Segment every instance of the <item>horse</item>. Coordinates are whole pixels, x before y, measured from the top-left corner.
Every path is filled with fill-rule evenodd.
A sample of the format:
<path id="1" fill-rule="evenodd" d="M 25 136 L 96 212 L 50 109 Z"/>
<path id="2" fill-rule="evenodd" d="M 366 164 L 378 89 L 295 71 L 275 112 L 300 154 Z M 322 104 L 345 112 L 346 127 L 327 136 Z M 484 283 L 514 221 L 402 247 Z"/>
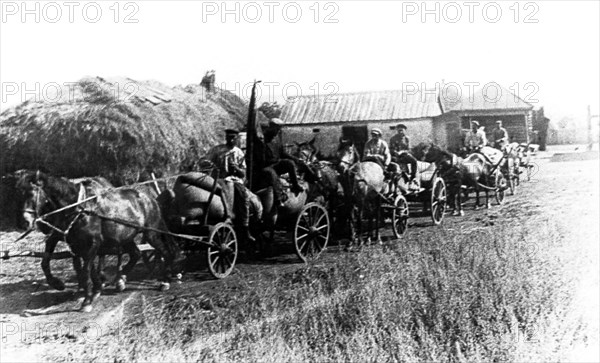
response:
<path id="1" fill-rule="evenodd" d="M 490 188 L 481 183 L 488 184 L 489 179 L 492 177 L 491 172 L 495 163 L 502 162 L 496 152 L 491 150 L 485 149 L 486 154 L 478 153 L 472 153 L 463 159 L 453 154 L 442 149 L 438 145 L 424 143 L 419 145 L 415 149 L 415 154 L 419 156 L 423 161 L 436 163 L 440 169 L 440 174 L 448 186 L 448 192 L 450 199 L 454 201 L 453 206 L 453 215 L 464 215 L 462 208 L 462 196 L 461 192 L 462 186 L 473 189 L 476 194 L 476 201 L 474 209 L 480 209 L 480 191 L 483 190 L 486 196 L 486 207 L 490 208 L 489 195 Z"/>
<path id="2" fill-rule="evenodd" d="M 381 194 L 386 186 L 385 178 L 383 169 L 378 163 L 371 161 L 365 161 L 356 163 L 350 167 L 343 177 L 344 181 L 344 189 L 346 201 L 346 205 L 352 206 L 352 208 L 345 208 L 355 215 L 350 218 L 351 224 L 351 244 L 358 243 L 359 246 L 363 244 L 362 235 L 362 223 L 363 217 L 367 217 L 368 225 L 367 244 L 371 243 L 372 239 L 373 225 L 373 219 L 375 219 L 375 238 L 378 243 L 381 243 L 379 232 Z"/>
<path id="3" fill-rule="evenodd" d="M 360 161 L 360 157 L 356 149 L 352 143 L 348 143 L 340 145 L 334 159 L 334 164 L 336 165 L 336 169 L 340 175 L 344 174 L 355 164 Z"/>
<path id="4" fill-rule="evenodd" d="M 36 228 L 46 235 L 44 254 L 41 261 L 41 267 L 43 271 L 47 282 L 49 286 L 57 290 L 61 291 L 65 289 L 65 285 L 62 280 L 52 275 L 50 264 L 51 258 L 57 244 L 63 237 L 60 233 L 41 223 L 32 224 L 41 215 L 41 211 L 45 209 L 48 201 L 42 190 L 27 188 L 26 183 L 30 181 L 33 176 L 36 172 L 28 170 L 20 170 L 12 174 L 16 180 L 15 189 L 19 192 L 17 197 L 23 204 L 23 209 L 17 213 L 17 223 L 19 228 L 28 230 Z M 113 187 L 109 181 L 102 177 L 82 177 L 84 178 L 70 179 L 71 182 L 79 186 L 79 198 L 83 199 L 89 196 L 96 195 L 102 191 Z M 78 257 L 73 257 L 73 266 L 78 278 L 78 280 L 81 276 L 81 259 Z M 105 255 L 101 254 L 99 258 L 99 270 L 103 281 L 107 280 L 103 273 L 104 259 Z M 79 279 L 80 288 L 83 288 L 83 283 Z"/>
<path id="5" fill-rule="evenodd" d="M 85 312 L 91 311 L 94 300 L 101 294 L 102 285 L 94 259 L 102 251 L 115 249 L 128 253 L 130 257 L 122 272 L 122 278 L 130 272 L 142 255 L 133 239 L 141 232 L 144 241 L 153 246 L 164 259 L 163 274 L 161 285 L 162 291 L 169 288 L 171 270 L 179 251 L 174 241 L 169 235 L 157 232 L 160 230 L 167 231 L 157 201 L 145 194 L 130 188 L 102 191 L 95 199 L 74 207 L 68 207 L 78 202 L 80 186 L 64 178 L 58 178 L 39 172 L 34 175 L 25 176 L 21 179 L 18 187 L 26 198 L 23 209 L 24 217 L 32 212 L 28 211 L 32 206 L 38 214 L 55 213 L 45 218 L 46 221 L 64 232 L 66 241 L 74 255 L 83 259 L 83 265 L 80 280 L 84 285 L 85 297 L 80 309 Z"/>
<path id="6" fill-rule="evenodd" d="M 358 160 L 356 152 L 353 152 L 353 148 L 347 147 L 342 147 L 336 156 L 326 158 L 322 156 L 317 148 L 312 143 L 314 139 L 309 142 L 297 143 L 297 155 L 301 165 L 299 169 L 301 173 L 309 168 L 310 173 L 304 172 L 303 178 L 308 181 L 313 188 L 309 188 L 309 202 L 319 197 L 327 207 L 330 216 L 333 218 L 335 229 L 341 232 L 345 227 L 348 215 L 344 195 L 344 189 L 342 183 L 344 172 Z"/>
<path id="7" fill-rule="evenodd" d="M 507 144 L 502 150 L 504 154 L 506 161 L 501 167 L 501 170 L 504 174 L 509 184 L 511 195 L 514 195 L 516 186 L 517 186 L 520 180 L 520 166 L 521 160 L 523 156 L 522 149 L 519 143 L 513 142 L 514 143 Z"/>

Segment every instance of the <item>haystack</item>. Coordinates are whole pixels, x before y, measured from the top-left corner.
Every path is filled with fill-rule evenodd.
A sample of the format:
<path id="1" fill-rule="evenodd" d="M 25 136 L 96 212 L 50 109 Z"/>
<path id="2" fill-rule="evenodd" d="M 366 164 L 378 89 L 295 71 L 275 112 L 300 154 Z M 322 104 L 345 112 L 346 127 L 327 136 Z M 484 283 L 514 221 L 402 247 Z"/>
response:
<path id="1" fill-rule="evenodd" d="M 117 185 L 135 183 L 143 172 L 151 170 L 158 175 L 168 175 L 184 169 L 201 156 L 211 147 L 223 141 L 223 131 L 228 128 L 242 129 L 245 125 L 247 114 L 247 103 L 232 93 L 219 89 L 209 93 L 199 85 L 170 87 L 155 81 L 137 81 L 126 78 L 108 78 L 83 78 L 73 85 L 59 89 L 47 88 L 56 91 L 25 102 L 0 114 L 0 175 L 20 169 L 32 169 L 43 168 L 56 175 L 72 177 L 102 175 Z"/>

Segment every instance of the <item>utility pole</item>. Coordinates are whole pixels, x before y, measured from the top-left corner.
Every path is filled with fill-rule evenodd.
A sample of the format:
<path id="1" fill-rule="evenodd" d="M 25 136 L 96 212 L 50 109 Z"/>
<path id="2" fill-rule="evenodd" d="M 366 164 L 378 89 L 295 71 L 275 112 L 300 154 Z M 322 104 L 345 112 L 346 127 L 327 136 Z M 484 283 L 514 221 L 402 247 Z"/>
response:
<path id="1" fill-rule="evenodd" d="M 592 119 L 597 117 L 598 119 L 599 115 L 592 115 L 590 105 L 588 105 L 587 108 L 587 118 L 588 138 L 588 145 L 587 149 L 591 151 L 593 146 L 592 123 Z"/>

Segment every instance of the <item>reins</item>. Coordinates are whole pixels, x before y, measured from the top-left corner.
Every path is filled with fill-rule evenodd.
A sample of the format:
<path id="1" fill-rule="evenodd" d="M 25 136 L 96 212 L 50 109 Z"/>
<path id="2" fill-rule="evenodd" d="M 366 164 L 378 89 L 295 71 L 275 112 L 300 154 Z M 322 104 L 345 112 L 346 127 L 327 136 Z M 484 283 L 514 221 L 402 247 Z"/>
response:
<path id="1" fill-rule="evenodd" d="M 118 187 L 109 188 L 101 191 L 97 194 L 90 197 L 84 197 L 83 199 L 42 215 L 38 217 L 37 210 L 25 208 L 21 211 L 31 213 L 34 215 L 34 220 L 31 227 L 20 235 L 14 242 L 18 242 L 35 230 L 35 226 L 38 222 L 43 224 L 62 235 L 66 244 L 66 237 L 77 221 L 85 214 L 91 214 L 90 212 L 83 209 L 80 210 L 71 221 L 65 230 L 63 230 L 49 222 L 45 220 L 45 218 L 70 209 L 79 207 L 80 205 L 93 200 L 110 192 L 128 188 L 135 188 L 144 185 L 154 183 L 156 188 L 158 181 L 165 181 L 182 176 L 188 173 L 182 173 L 175 175 L 141 182 L 131 185 L 125 185 Z M 40 190 L 37 190 L 36 199 L 36 206 L 39 205 L 40 199 Z M 207 172 L 211 171 L 215 168 L 213 167 L 206 169 L 202 169 L 201 172 Z M 33 187 L 43 190 L 43 187 L 36 185 Z M 68 250 L 73 255 L 74 255 L 72 251 Z M 39 178 L 37 174 L 35 178 Z"/>

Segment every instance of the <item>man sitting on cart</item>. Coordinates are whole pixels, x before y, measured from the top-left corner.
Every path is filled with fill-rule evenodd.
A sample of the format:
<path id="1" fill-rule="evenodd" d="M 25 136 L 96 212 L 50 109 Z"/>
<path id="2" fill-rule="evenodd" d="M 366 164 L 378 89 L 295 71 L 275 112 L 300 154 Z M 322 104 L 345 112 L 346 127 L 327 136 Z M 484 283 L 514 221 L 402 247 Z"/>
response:
<path id="1" fill-rule="evenodd" d="M 469 153 L 479 151 L 482 147 L 486 146 L 487 142 L 486 136 L 484 131 L 479 128 L 479 122 L 474 120 L 471 123 L 472 129 L 466 136 L 464 145 L 468 154 Z"/>
<path id="2" fill-rule="evenodd" d="M 412 186 L 418 183 L 416 179 L 417 167 L 417 161 L 415 157 L 410 154 L 409 138 L 406 134 L 407 127 L 403 124 L 399 124 L 396 126 L 397 134 L 391 137 L 389 144 L 393 162 L 400 165 L 409 166 L 410 169 L 409 182 Z M 416 185 L 416 189 L 418 189 L 418 185 Z"/>
<path id="3" fill-rule="evenodd" d="M 368 140 L 364 147 L 363 157 L 363 161 L 372 161 L 377 163 L 386 171 L 388 166 L 391 161 L 391 156 L 390 151 L 388 145 L 382 138 L 382 131 L 378 128 L 373 128 L 371 132 L 372 139 Z"/>
<path id="4" fill-rule="evenodd" d="M 227 212 L 227 204 L 233 204 L 236 214 L 236 219 L 243 230 L 245 238 L 249 241 L 255 240 L 250 234 L 249 226 L 250 204 L 250 199 L 244 184 L 246 176 L 246 165 L 244 152 L 237 146 L 239 131 L 231 129 L 225 130 L 226 138 L 226 143 L 213 147 L 204 158 L 215 164 L 219 172 L 219 177 L 225 181 L 221 186 L 224 191 L 221 191 L 220 195 L 224 200 L 225 212 L 228 219 L 230 217 Z M 233 193 L 233 202 L 228 203 L 224 199 L 231 199 Z"/>
<path id="5" fill-rule="evenodd" d="M 278 177 L 286 173 L 290 176 L 291 190 L 294 194 L 298 194 L 304 190 L 299 184 L 296 169 L 296 165 L 300 160 L 286 152 L 283 147 L 279 142 L 277 137 L 282 129 L 283 121 L 277 118 L 274 118 L 269 121 L 269 125 L 264 134 L 264 166 L 261 172 L 261 178 L 263 186 L 269 186 L 273 187 L 274 197 L 276 206 L 281 206 L 288 197 L 283 191 L 283 187 Z"/>

